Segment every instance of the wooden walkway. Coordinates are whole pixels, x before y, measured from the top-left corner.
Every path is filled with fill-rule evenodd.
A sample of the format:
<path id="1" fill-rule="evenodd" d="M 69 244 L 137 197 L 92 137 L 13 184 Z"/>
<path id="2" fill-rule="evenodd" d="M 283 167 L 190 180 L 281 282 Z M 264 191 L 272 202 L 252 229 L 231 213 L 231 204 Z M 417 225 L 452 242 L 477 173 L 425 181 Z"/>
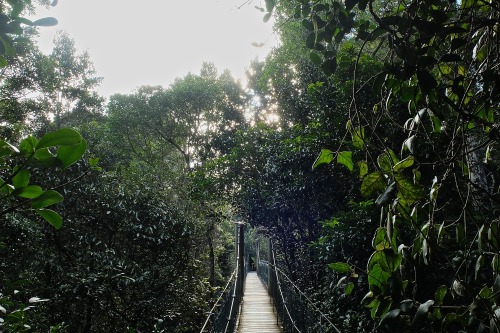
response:
<path id="1" fill-rule="evenodd" d="M 277 316 L 272 306 L 270 296 L 269 296 L 265 287 L 260 280 L 255 272 L 248 272 L 245 282 L 244 294 L 237 333 L 282 333 L 283 331 L 277 324 Z"/>

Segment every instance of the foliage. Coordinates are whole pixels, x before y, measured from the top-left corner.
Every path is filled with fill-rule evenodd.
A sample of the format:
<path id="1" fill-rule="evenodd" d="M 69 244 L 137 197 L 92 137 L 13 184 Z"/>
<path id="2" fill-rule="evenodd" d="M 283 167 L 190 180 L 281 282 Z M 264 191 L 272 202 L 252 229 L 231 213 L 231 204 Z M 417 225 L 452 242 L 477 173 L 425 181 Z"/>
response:
<path id="1" fill-rule="evenodd" d="M 432 1 L 388 2 L 377 8 L 374 1 L 366 0 L 342 1 L 304 1 L 284 2 L 266 1 L 268 12 L 275 10 L 300 20 L 309 33 L 304 42 L 311 51 L 311 60 L 319 64 L 326 75 L 332 75 L 347 61 L 354 65 L 349 121 L 347 126 L 352 139 L 350 152 L 340 149 L 334 155 L 324 151 L 315 166 L 335 159 L 364 178 L 359 190 L 364 197 L 374 197 L 381 210 L 381 224 L 375 235 L 374 251 L 367 265 L 371 301 L 369 305 L 372 317 L 381 318 L 379 327 L 392 331 L 421 330 L 498 330 L 497 303 L 494 296 L 498 279 L 496 267 L 497 193 L 493 180 L 497 177 L 497 158 L 490 153 L 496 149 L 498 139 L 496 134 L 499 100 L 498 45 L 497 41 L 499 10 L 494 1 Z M 358 75 L 363 57 L 371 57 L 383 64 L 379 72 L 363 80 Z M 360 89 L 372 88 L 380 97 L 371 107 L 359 98 Z M 355 46 L 357 54 L 353 61 L 343 57 L 339 51 L 345 41 Z"/>

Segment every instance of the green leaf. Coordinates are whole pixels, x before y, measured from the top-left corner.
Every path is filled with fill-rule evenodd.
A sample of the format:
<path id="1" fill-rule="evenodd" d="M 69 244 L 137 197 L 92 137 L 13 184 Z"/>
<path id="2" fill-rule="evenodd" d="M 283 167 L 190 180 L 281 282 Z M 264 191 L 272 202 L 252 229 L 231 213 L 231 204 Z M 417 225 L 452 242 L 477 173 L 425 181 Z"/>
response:
<path id="1" fill-rule="evenodd" d="M 463 223 L 458 223 L 456 227 L 456 235 L 457 243 L 462 246 L 464 246 L 466 242 L 465 228 Z"/>
<path id="2" fill-rule="evenodd" d="M 409 180 L 401 174 L 395 174 L 394 177 L 396 183 L 399 191 L 398 195 L 406 200 L 410 204 L 417 200 L 425 196 L 425 192 L 420 186 L 415 184 Z"/>
<path id="3" fill-rule="evenodd" d="M 495 254 L 494 259 L 493 257 L 492 264 L 493 274 L 497 275 L 500 274 L 500 256 L 499 254 Z"/>
<path id="4" fill-rule="evenodd" d="M 89 158 L 89 161 L 88 159 L 89 164 L 91 167 L 95 167 L 97 166 L 100 159 L 98 158 Z"/>
<path id="5" fill-rule="evenodd" d="M 64 168 L 66 168 L 80 160 L 87 148 L 86 142 L 83 138 L 80 143 L 75 145 L 67 146 L 61 146 L 58 150 L 57 154 L 57 158 L 61 161 Z"/>
<path id="6" fill-rule="evenodd" d="M 382 227 L 379 227 L 376 232 L 374 237 L 372 241 L 372 245 L 375 250 L 380 251 L 386 249 L 390 249 L 391 245 L 388 239 L 386 229 Z"/>
<path id="7" fill-rule="evenodd" d="M 333 159 L 333 152 L 327 149 L 322 149 L 320 155 L 319 155 L 314 163 L 312 168 L 314 169 L 318 166 L 322 164 L 330 164 Z"/>
<path id="8" fill-rule="evenodd" d="M 340 273 L 346 273 L 352 270 L 349 264 L 340 262 L 335 262 L 337 263 L 332 263 L 328 265 L 330 269 Z"/>
<path id="9" fill-rule="evenodd" d="M 24 187 L 17 190 L 13 192 L 13 195 L 16 195 L 20 197 L 25 198 L 31 199 L 36 198 L 42 194 L 43 193 L 43 189 L 41 187 L 33 185 L 29 185 L 31 186 Z"/>
<path id="10" fill-rule="evenodd" d="M 492 295 L 492 289 L 487 287 L 483 287 L 479 293 L 478 295 L 482 298 L 485 299 L 489 299 Z"/>
<path id="11" fill-rule="evenodd" d="M 372 286 L 374 286 L 378 288 L 378 289 L 382 289 L 383 285 L 386 284 L 390 277 L 389 273 L 383 270 L 379 264 L 375 264 L 369 272 L 368 277 L 368 282 L 370 286 L 370 290 L 372 290 Z"/>
<path id="12" fill-rule="evenodd" d="M 27 157 L 28 157 L 35 153 L 36 149 L 35 148 L 38 143 L 37 139 L 30 135 L 21 142 L 19 146 L 19 150 Z"/>
<path id="13" fill-rule="evenodd" d="M 351 282 L 349 283 L 345 286 L 344 291 L 345 295 L 347 295 L 347 296 L 351 294 L 354 289 L 354 284 Z"/>
<path id="14" fill-rule="evenodd" d="M 440 305 L 442 305 L 448 289 L 445 285 L 441 285 L 436 291 L 435 294 L 435 298 L 436 302 Z"/>
<path id="15" fill-rule="evenodd" d="M 337 68 L 337 60 L 335 56 L 334 58 L 325 60 L 321 66 L 322 69 L 325 74 L 325 75 L 329 76 L 335 73 Z"/>
<path id="16" fill-rule="evenodd" d="M 55 157 L 50 151 L 48 148 L 44 148 L 36 150 L 35 157 L 37 159 L 44 159 L 52 157 Z"/>
<path id="17" fill-rule="evenodd" d="M 48 209 L 39 209 L 38 208 L 37 213 L 41 216 L 54 227 L 57 229 L 60 229 L 62 225 L 62 217 L 56 212 L 52 210 Z"/>
<path id="18" fill-rule="evenodd" d="M 322 60 L 320 56 L 315 52 L 311 52 L 310 55 L 310 59 L 315 65 L 319 65 L 321 64 L 321 60 Z"/>
<path id="19" fill-rule="evenodd" d="M 368 172 L 368 164 L 367 162 L 363 160 L 356 163 L 357 166 L 359 170 L 359 175 L 360 179 L 364 179 L 363 178 Z"/>
<path id="20" fill-rule="evenodd" d="M 39 19 L 33 22 L 32 24 L 35 26 L 54 26 L 58 24 L 58 22 L 56 18 L 52 17 L 48 17 L 40 19 Z"/>
<path id="21" fill-rule="evenodd" d="M 361 194 L 366 197 L 371 196 L 374 192 L 378 191 L 382 191 L 385 190 L 386 186 L 386 182 L 385 175 L 379 171 L 375 171 L 364 178 L 361 187 Z"/>
<path id="22" fill-rule="evenodd" d="M 50 167 L 50 168 L 54 167 L 58 167 L 61 166 L 61 161 L 57 158 L 53 156 L 51 157 L 50 157 L 39 159 L 36 162 L 37 165 L 45 167 Z"/>
<path id="23" fill-rule="evenodd" d="M 32 201 L 32 207 L 36 209 L 42 208 L 51 205 L 58 203 L 64 200 L 63 196 L 61 194 L 54 190 L 48 190 L 44 192 L 39 196 Z"/>
<path id="24" fill-rule="evenodd" d="M 452 67 L 449 65 L 445 63 L 440 63 L 439 65 L 439 69 L 442 74 L 445 75 L 449 75 L 452 71 Z"/>
<path id="25" fill-rule="evenodd" d="M 348 151 L 342 151 L 344 152 L 340 152 L 337 157 L 337 162 L 345 166 L 351 171 L 353 171 L 354 164 L 352 160 L 352 152 Z"/>
<path id="26" fill-rule="evenodd" d="M 48 147 L 57 146 L 74 145 L 79 144 L 82 140 L 82 136 L 76 131 L 68 128 L 64 128 L 53 132 L 48 133 L 42 137 L 42 138 L 38 143 L 36 147 L 37 150 Z"/>
<path id="27" fill-rule="evenodd" d="M 393 168 L 393 166 L 397 164 L 399 160 L 395 154 L 391 149 L 389 149 L 385 151 L 385 152 L 378 156 L 377 161 L 379 166 L 382 171 L 387 172 L 391 172 Z"/>
<path id="28" fill-rule="evenodd" d="M 21 12 L 23 11 L 24 7 L 24 2 L 22 1 L 18 1 L 13 4 L 11 14 L 10 12 L 11 17 L 18 17 Z"/>
<path id="29" fill-rule="evenodd" d="M 7 66 L 8 65 L 8 61 L 2 56 L 0 56 L 0 68 L 3 68 Z"/>
<path id="30" fill-rule="evenodd" d="M 22 169 L 12 178 L 12 182 L 15 189 L 23 188 L 24 187 L 28 186 L 30 178 L 30 172 L 26 169 Z"/>
<path id="31" fill-rule="evenodd" d="M 365 142 L 365 133 L 364 128 L 360 127 L 362 128 L 357 128 L 356 130 L 352 132 L 352 143 L 354 147 L 355 148 L 361 150 L 364 148 Z"/>
<path id="32" fill-rule="evenodd" d="M 401 263 L 402 259 L 402 255 L 393 251 L 392 248 L 388 248 L 381 251 L 377 251 L 372 254 L 368 262 L 368 270 L 372 270 L 375 266 L 375 265 L 379 265 L 385 272 L 391 273 L 398 269 Z"/>
<path id="33" fill-rule="evenodd" d="M 410 156 L 405 159 L 395 164 L 393 170 L 395 171 L 393 172 L 398 172 L 402 170 L 412 166 L 414 163 L 414 156 Z"/>

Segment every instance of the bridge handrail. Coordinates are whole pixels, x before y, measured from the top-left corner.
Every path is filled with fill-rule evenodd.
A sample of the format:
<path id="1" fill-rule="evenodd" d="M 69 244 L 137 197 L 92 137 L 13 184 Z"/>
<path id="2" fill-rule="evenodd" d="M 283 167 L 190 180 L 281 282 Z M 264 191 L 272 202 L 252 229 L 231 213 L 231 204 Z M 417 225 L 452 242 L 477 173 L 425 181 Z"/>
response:
<path id="1" fill-rule="evenodd" d="M 208 332 L 213 333 L 232 333 L 235 329 L 241 301 L 243 294 L 243 286 L 245 271 L 240 269 L 245 262 L 241 262 L 240 250 L 243 248 L 240 243 L 237 247 L 236 258 L 239 258 L 236 262 L 236 267 L 223 292 L 219 297 L 216 303 L 212 308 L 204 325 L 200 332 L 200 333 L 204 333 Z M 205 330 L 212 315 L 215 308 L 219 303 L 234 276 L 234 279 L 230 291 L 227 295 L 211 327 L 208 331 Z M 238 228 L 238 234 L 242 236 L 243 234 L 243 227 Z M 242 238 L 237 241 L 241 242 Z M 226 315 L 223 318 L 222 315 Z"/>
<path id="2" fill-rule="evenodd" d="M 274 269 L 276 273 L 276 278 L 279 289 L 280 295 L 286 308 L 287 314 L 290 318 L 291 322 L 296 330 L 299 332 L 301 332 L 299 328 L 295 324 L 295 322 L 291 316 L 290 312 L 286 306 L 285 300 L 281 286 L 281 283 L 278 278 L 278 273 L 282 275 L 286 279 L 288 284 L 289 284 L 295 289 L 297 293 L 301 296 L 307 301 L 307 305 L 311 306 L 314 310 L 316 312 L 320 315 L 320 317 L 326 321 L 333 330 L 338 333 L 342 333 L 331 321 L 313 302 L 288 276 L 288 275 L 276 265 L 264 260 L 260 260 L 260 262 L 268 265 Z M 274 260 L 274 250 L 272 253 Z"/>
<path id="3" fill-rule="evenodd" d="M 207 326 L 210 321 L 211 315 L 215 314 L 215 310 L 219 305 L 219 303 L 226 292 L 228 288 L 236 274 L 237 270 L 235 269 L 232 273 L 226 285 L 222 291 L 211 309 L 208 314 L 207 318 L 204 323 L 203 327 L 201 328 L 200 333 L 204 333 Z"/>
<path id="4" fill-rule="evenodd" d="M 276 284 L 277 284 L 283 307 L 293 327 L 297 332 L 301 333 L 300 329 L 296 326 L 295 322 L 292 317 L 289 310 L 285 300 L 281 286 L 281 283 L 277 273 L 276 275 L 275 273 L 276 280 Z M 275 255 L 274 251 L 272 251 L 272 256 L 274 264 L 273 265 L 273 266 L 277 272 L 277 268 L 275 262 L 276 262 Z"/>

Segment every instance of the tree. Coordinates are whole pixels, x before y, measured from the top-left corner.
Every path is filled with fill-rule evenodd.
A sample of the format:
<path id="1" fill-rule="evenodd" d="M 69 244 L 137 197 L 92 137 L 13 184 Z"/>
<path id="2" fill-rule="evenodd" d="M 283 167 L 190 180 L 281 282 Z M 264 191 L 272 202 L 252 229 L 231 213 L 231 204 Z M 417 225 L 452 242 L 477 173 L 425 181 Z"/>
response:
<path id="1" fill-rule="evenodd" d="M 244 125 L 243 108 L 242 104 L 243 94 L 241 88 L 227 72 L 218 77 L 213 65 L 204 64 L 200 75 L 189 74 L 182 78 L 177 79 L 167 90 L 160 87 L 141 87 L 133 96 L 116 95 L 112 97 L 109 105 L 110 123 L 115 130 L 127 138 L 127 145 L 137 157 L 141 156 L 145 160 L 152 156 L 158 161 L 160 156 L 166 156 L 165 149 L 170 149 L 183 159 L 186 168 L 191 168 L 198 164 L 202 164 L 208 157 L 219 154 L 221 150 L 225 149 L 226 142 L 238 126 Z M 127 127 L 119 128 L 120 124 Z"/>
<path id="2" fill-rule="evenodd" d="M 311 50 L 310 59 L 320 65 L 326 75 L 332 75 L 347 59 L 338 52 L 345 43 L 354 43 L 357 53 L 354 62 L 350 115 L 348 125 L 354 150 L 344 154 L 325 152 L 318 158 L 319 162 L 337 161 L 348 167 L 356 163 L 367 166 L 370 171 L 364 177 L 359 191 L 365 196 L 375 198 L 381 210 L 383 228 L 376 231 L 373 245 L 375 250 L 368 264 L 368 280 L 372 301 L 369 305 L 373 317 L 381 317 L 380 328 L 400 331 L 433 327 L 445 331 L 466 330 L 498 330 L 497 303 L 495 296 L 498 275 L 495 209 L 497 205 L 496 191 L 491 180 L 497 177 L 497 159 L 491 152 L 497 146 L 496 123 L 499 98 L 499 71 L 495 64 L 499 56 L 498 45 L 495 41 L 500 8 L 492 1 L 432 1 L 388 2 L 378 7 L 376 2 L 368 0 L 354 0 L 344 2 L 266 1 L 268 11 L 299 20 L 310 32 L 303 42 Z M 361 59 L 371 56 L 385 64 L 377 74 L 363 81 L 359 76 Z M 359 100 L 359 90 L 372 87 L 381 98 L 370 107 Z M 388 133 L 387 124 L 394 124 Z"/>

